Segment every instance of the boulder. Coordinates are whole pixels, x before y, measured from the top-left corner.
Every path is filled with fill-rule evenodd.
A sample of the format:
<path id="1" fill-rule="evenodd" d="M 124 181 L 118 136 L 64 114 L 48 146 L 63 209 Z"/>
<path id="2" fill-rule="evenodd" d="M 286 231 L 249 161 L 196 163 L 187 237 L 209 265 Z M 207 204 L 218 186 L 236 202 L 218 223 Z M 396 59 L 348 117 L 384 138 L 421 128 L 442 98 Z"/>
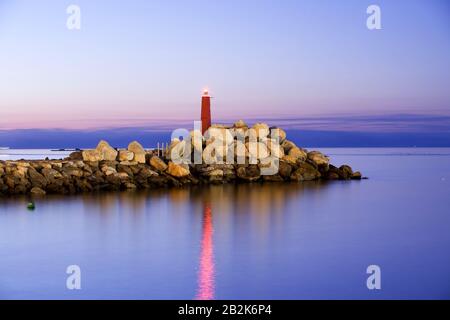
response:
<path id="1" fill-rule="evenodd" d="M 46 191 L 45 191 L 39 187 L 33 187 L 30 191 L 30 193 L 37 196 L 41 196 L 46 195 Z"/>
<path id="2" fill-rule="evenodd" d="M 188 176 L 190 174 L 189 167 L 186 165 L 180 165 L 176 164 L 171 161 L 170 160 L 168 165 L 167 172 L 167 173 L 174 177 L 178 177 L 179 178 Z"/>
<path id="3" fill-rule="evenodd" d="M 47 181 L 43 175 L 33 168 L 30 168 L 28 172 L 29 178 L 30 181 L 33 187 L 37 187 L 42 188 L 46 186 L 47 185 Z"/>
<path id="4" fill-rule="evenodd" d="M 281 144 L 285 141 L 286 137 L 286 133 L 283 129 L 279 128 L 271 128 L 270 131 L 270 137 L 273 139 L 277 139 L 279 144 Z"/>
<path id="5" fill-rule="evenodd" d="M 214 142 L 217 144 L 215 145 L 221 144 L 225 146 L 232 144 L 234 141 L 233 131 L 231 129 L 227 128 L 223 128 L 211 127 L 206 131 L 204 135 L 206 140 L 206 145 L 208 145 Z"/>
<path id="6" fill-rule="evenodd" d="M 150 159 L 149 164 L 154 168 L 157 170 L 161 171 L 165 171 L 167 169 L 168 165 L 161 159 L 157 156 L 152 156 Z"/>
<path id="7" fill-rule="evenodd" d="M 206 177 L 208 180 L 208 181 L 213 183 L 222 182 L 223 180 L 224 175 L 224 171 L 220 169 L 216 169 L 209 171 L 204 171 L 206 172 L 202 173 L 202 177 Z"/>
<path id="8" fill-rule="evenodd" d="M 58 169 L 62 168 L 63 164 L 59 162 L 55 162 L 57 163 L 48 164 L 50 163 L 42 164 L 43 169 L 44 168 L 47 168 L 52 169 L 50 168 Z"/>
<path id="9" fill-rule="evenodd" d="M 231 162 L 234 160 L 232 156 L 233 154 L 232 146 L 210 144 L 205 147 L 205 148 L 202 155 L 203 162 L 206 164 L 221 164 L 231 160 Z"/>
<path id="10" fill-rule="evenodd" d="M 98 152 L 101 156 L 101 160 L 111 161 L 115 161 L 117 157 L 118 153 L 117 150 L 116 150 L 109 145 L 109 143 L 103 140 L 101 140 L 98 144 L 95 150 L 99 151 Z"/>
<path id="11" fill-rule="evenodd" d="M 250 165 L 246 167 L 244 166 L 239 166 L 236 171 L 236 174 L 239 179 L 244 180 L 250 182 L 258 180 L 261 177 L 260 172 L 260 168 L 256 165 Z"/>
<path id="12" fill-rule="evenodd" d="M 234 156 L 235 164 L 244 164 L 249 162 L 245 160 L 249 159 L 248 158 L 248 151 L 245 145 L 245 144 L 240 141 L 236 141 L 236 142 L 234 145 Z"/>
<path id="13" fill-rule="evenodd" d="M 83 177 L 84 173 L 83 170 L 80 169 L 75 167 L 67 166 L 62 169 L 62 173 L 66 175 L 67 176 L 72 177 L 70 176 L 79 177 Z"/>
<path id="14" fill-rule="evenodd" d="M 13 172 L 13 176 L 14 176 L 18 178 L 25 178 L 27 176 L 28 170 L 30 168 L 26 167 L 28 166 L 18 165 Z"/>
<path id="15" fill-rule="evenodd" d="M 247 142 L 245 145 L 248 151 L 251 158 L 260 160 L 266 158 L 270 155 L 269 150 L 266 144 L 262 142 Z"/>
<path id="16" fill-rule="evenodd" d="M 276 139 L 268 139 L 264 140 L 264 142 L 266 145 L 271 155 L 276 157 L 281 158 L 284 156 L 284 150 L 279 143 L 277 143 Z"/>
<path id="17" fill-rule="evenodd" d="M 269 127 L 267 124 L 263 123 L 257 123 L 253 125 L 252 129 L 254 129 L 258 138 L 258 139 L 267 138 L 270 132 Z"/>
<path id="18" fill-rule="evenodd" d="M 138 174 L 139 176 L 147 179 L 147 178 L 155 176 L 156 176 L 160 175 L 156 172 L 147 167 L 143 167 L 139 172 Z"/>
<path id="19" fill-rule="evenodd" d="M 192 146 L 189 146 L 185 140 L 181 141 L 177 139 L 173 139 L 166 153 L 166 158 L 169 159 L 173 160 L 182 161 L 185 159 L 185 154 L 187 159 L 188 157 L 189 159 L 189 154 L 191 151 Z"/>
<path id="20" fill-rule="evenodd" d="M 248 137 L 249 131 L 248 127 L 243 127 L 241 128 L 235 128 L 231 129 L 232 134 L 235 139 L 242 142 L 245 142 L 247 137 Z"/>
<path id="21" fill-rule="evenodd" d="M 351 167 L 347 165 L 341 165 L 337 171 L 339 175 L 340 178 L 346 180 L 351 179 L 352 175 L 353 175 L 353 171 Z"/>
<path id="22" fill-rule="evenodd" d="M 317 151 L 312 151 L 307 154 L 308 159 L 315 163 L 315 164 L 319 166 L 324 165 L 328 165 L 329 163 L 329 158 L 322 154 L 321 152 Z"/>
<path id="23" fill-rule="evenodd" d="M 339 174 L 338 174 L 335 172 L 329 171 L 328 173 L 327 171 L 326 179 L 331 180 L 338 180 L 340 179 Z"/>
<path id="24" fill-rule="evenodd" d="M 44 168 L 43 167 L 42 172 L 41 170 L 42 174 L 47 180 L 51 182 L 55 180 L 55 179 L 59 179 L 63 178 L 62 174 L 54 169 Z"/>
<path id="25" fill-rule="evenodd" d="M 134 161 L 120 161 L 122 162 L 118 163 L 124 166 L 133 166 L 138 165 L 138 163 Z"/>
<path id="26" fill-rule="evenodd" d="M 115 168 L 105 165 L 106 166 L 102 166 L 101 171 L 107 176 L 114 174 L 117 174 L 117 170 Z"/>
<path id="27" fill-rule="evenodd" d="M 134 154 L 134 156 L 133 161 L 139 163 L 146 163 L 146 153 L 143 147 L 139 142 L 135 141 L 134 141 L 129 144 L 127 149 Z"/>
<path id="28" fill-rule="evenodd" d="M 281 145 L 283 147 L 285 155 L 286 154 L 288 154 L 291 149 L 295 147 L 296 147 L 295 143 L 292 142 L 288 140 L 284 140 Z"/>
<path id="29" fill-rule="evenodd" d="M 290 149 L 288 155 L 296 159 L 297 160 L 305 161 L 307 158 L 307 154 L 304 150 L 297 147 L 294 147 Z"/>
<path id="30" fill-rule="evenodd" d="M 238 120 L 238 121 L 234 123 L 233 127 L 236 128 L 248 128 L 248 125 L 242 120 Z"/>
<path id="31" fill-rule="evenodd" d="M 284 161 L 280 161 L 279 164 L 279 175 L 284 178 L 289 178 L 292 172 L 292 167 L 288 162 Z"/>
<path id="32" fill-rule="evenodd" d="M 351 177 L 351 179 L 356 180 L 361 180 L 362 178 L 362 174 L 358 171 L 357 171 L 353 173 Z"/>
<path id="33" fill-rule="evenodd" d="M 126 185 L 124 185 L 126 189 L 131 190 L 133 190 L 137 188 L 135 184 L 128 182 L 126 183 L 124 184 Z"/>
<path id="34" fill-rule="evenodd" d="M 202 132 L 199 130 L 192 130 L 190 133 L 191 143 L 193 151 L 198 152 L 196 153 L 200 155 L 202 154 L 203 142 L 204 139 L 203 138 Z"/>
<path id="35" fill-rule="evenodd" d="M 119 173 L 123 172 L 130 176 L 131 178 L 134 175 L 133 172 L 129 166 L 121 164 L 120 163 L 117 167 L 117 172 Z"/>
<path id="36" fill-rule="evenodd" d="M 119 153 L 119 161 L 132 161 L 134 158 L 134 153 L 128 150 L 120 150 Z"/>
<path id="37" fill-rule="evenodd" d="M 299 168 L 292 173 L 290 177 L 292 181 L 306 181 L 315 180 L 321 177 L 321 175 L 319 171 L 312 165 L 306 162 L 300 164 Z"/>
<path id="38" fill-rule="evenodd" d="M 86 150 L 82 151 L 82 155 L 83 161 L 91 162 L 95 162 L 103 160 L 102 156 L 98 151 L 94 149 L 95 150 Z"/>
<path id="39" fill-rule="evenodd" d="M 71 160 L 83 160 L 83 156 L 81 151 L 77 151 L 70 153 L 70 154 L 68 158 Z"/>
<path id="40" fill-rule="evenodd" d="M 286 155 L 281 158 L 284 162 L 285 162 L 291 165 L 296 165 L 297 161 L 297 158 L 293 156 L 289 155 Z"/>

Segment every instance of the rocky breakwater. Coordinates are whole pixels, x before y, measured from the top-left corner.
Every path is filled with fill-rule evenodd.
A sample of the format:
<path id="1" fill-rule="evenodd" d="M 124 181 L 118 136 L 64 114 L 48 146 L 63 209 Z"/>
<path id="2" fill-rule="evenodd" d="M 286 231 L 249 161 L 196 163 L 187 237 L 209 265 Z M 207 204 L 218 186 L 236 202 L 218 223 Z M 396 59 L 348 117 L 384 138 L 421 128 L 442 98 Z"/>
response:
<path id="1" fill-rule="evenodd" d="M 285 131 L 259 122 L 250 128 L 242 121 L 238 121 L 232 126 L 214 125 L 203 135 L 197 130 L 192 131 L 181 139 L 173 139 L 169 147 L 162 156 L 157 150 L 146 150 L 136 141 L 130 143 L 127 149 L 115 149 L 105 141 L 101 141 L 95 149 L 72 153 L 68 158 L 60 160 L 40 160 L 0 161 L 0 195 L 26 194 L 43 195 L 48 193 L 69 194 L 107 190 L 126 190 L 171 187 L 178 187 L 187 185 L 258 182 L 298 182 L 316 180 L 341 180 L 362 179 L 361 172 L 354 172 L 349 165 L 333 166 L 327 156 L 317 151 L 308 151 L 287 140 Z"/>

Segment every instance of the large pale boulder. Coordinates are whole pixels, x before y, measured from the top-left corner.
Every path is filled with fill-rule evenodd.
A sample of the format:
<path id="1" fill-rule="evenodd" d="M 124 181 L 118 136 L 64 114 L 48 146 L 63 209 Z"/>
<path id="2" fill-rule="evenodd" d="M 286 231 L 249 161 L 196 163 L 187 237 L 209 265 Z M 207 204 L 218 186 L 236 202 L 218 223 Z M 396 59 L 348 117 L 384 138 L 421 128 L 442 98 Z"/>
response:
<path id="1" fill-rule="evenodd" d="M 161 171 L 165 171 L 167 169 L 168 165 L 162 160 L 158 157 L 156 156 L 154 156 L 150 158 L 149 163 L 151 166 L 157 170 Z"/>
<path id="2" fill-rule="evenodd" d="M 91 162 L 95 162 L 103 160 L 102 154 L 100 152 L 95 149 L 91 150 L 86 150 L 82 151 L 83 162 L 84 161 Z"/>
<path id="3" fill-rule="evenodd" d="M 179 178 L 188 176 L 190 174 L 189 167 L 186 165 L 180 165 L 176 164 L 171 161 L 169 161 L 167 172 L 169 174 L 175 177 L 177 177 Z"/>
<path id="4" fill-rule="evenodd" d="M 171 159 L 172 150 L 181 142 L 179 139 L 176 138 L 172 140 L 170 144 L 166 149 L 165 156 L 167 159 Z"/>
<path id="5" fill-rule="evenodd" d="M 237 142 L 234 145 L 234 157 L 238 164 L 242 164 L 246 162 L 245 161 L 246 157 L 248 157 L 248 150 L 246 146 L 243 142 L 239 141 L 235 141 Z"/>
<path id="6" fill-rule="evenodd" d="M 119 153 L 119 161 L 132 161 L 134 158 L 134 153 L 128 150 L 120 150 Z"/>
<path id="7" fill-rule="evenodd" d="M 181 141 L 177 139 L 174 139 L 171 143 L 168 149 L 166 154 L 166 158 L 170 159 L 177 162 L 183 162 L 185 158 L 186 160 L 190 159 L 190 156 L 191 148 L 187 143 L 185 140 Z"/>
<path id="8" fill-rule="evenodd" d="M 259 142 L 249 142 L 245 144 L 251 158 L 260 160 L 261 159 L 267 158 L 270 154 L 268 149 L 265 143 Z"/>
<path id="9" fill-rule="evenodd" d="M 244 128 L 236 128 L 232 129 L 232 133 L 233 135 L 238 141 L 245 142 L 245 138 L 248 136 L 249 132 L 248 128 L 246 127 L 242 127 Z"/>
<path id="10" fill-rule="evenodd" d="M 208 145 L 209 144 L 218 141 L 224 145 L 229 145 L 233 143 L 234 141 L 233 131 L 231 129 L 227 128 L 223 128 L 211 127 L 205 133 L 206 144 Z"/>
<path id="11" fill-rule="evenodd" d="M 307 154 L 308 159 L 315 163 L 316 165 L 320 166 L 329 164 L 329 158 L 318 151 L 312 151 Z"/>
<path id="12" fill-rule="evenodd" d="M 270 132 L 269 127 L 267 124 L 263 123 L 257 123 L 253 125 L 252 130 L 253 128 L 256 132 L 256 136 L 260 139 L 265 138 L 267 138 Z"/>
<path id="13" fill-rule="evenodd" d="M 271 155 L 275 157 L 282 158 L 284 155 L 284 150 L 277 141 L 276 139 L 265 139 L 264 142 L 269 150 Z"/>
<path id="14" fill-rule="evenodd" d="M 248 125 L 242 120 L 237 120 L 239 121 L 235 122 L 233 126 L 235 127 L 233 128 L 248 128 Z"/>
<path id="15" fill-rule="evenodd" d="M 279 143 L 280 144 L 281 144 L 285 141 L 286 137 L 286 133 L 283 129 L 279 128 L 272 128 L 270 133 L 270 137 L 273 139 L 277 139 Z"/>
<path id="16" fill-rule="evenodd" d="M 101 170 L 106 176 L 113 175 L 111 174 L 116 174 L 117 172 L 118 171 L 114 168 L 109 166 L 107 166 L 106 165 L 102 167 Z"/>
<path id="17" fill-rule="evenodd" d="M 101 140 L 98 144 L 96 148 L 96 149 L 100 154 L 102 159 L 101 160 L 111 161 L 115 161 L 117 157 L 118 153 L 117 150 L 116 150 L 109 145 L 109 143 L 103 140 Z"/>
<path id="18" fill-rule="evenodd" d="M 204 163 L 207 164 L 220 164 L 224 163 L 228 161 L 233 161 L 235 157 L 232 157 L 233 153 L 233 146 L 221 145 L 223 144 L 221 144 L 212 143 L 207 145 L 203 151 L 202 158 Z"/>
<path id="19" fill-rule="evenodd" d="M 193 151 L 199 153 L 197 154 L 201 154 L 203 145 L 203 136 L 200 130 L 192 130 L 190 133 L 191 142 L 192 148 Z"/>
<path id="20" fill-rule="evenodd" d="M 129 144 L 127 149 L 134 154 L 134 156 L 133 161 L 139 163 L 145 163 L 146 161 L 146 155 L 145 151 L 143 147 L 139 142 L 135 141 L 134 141 Z"/>

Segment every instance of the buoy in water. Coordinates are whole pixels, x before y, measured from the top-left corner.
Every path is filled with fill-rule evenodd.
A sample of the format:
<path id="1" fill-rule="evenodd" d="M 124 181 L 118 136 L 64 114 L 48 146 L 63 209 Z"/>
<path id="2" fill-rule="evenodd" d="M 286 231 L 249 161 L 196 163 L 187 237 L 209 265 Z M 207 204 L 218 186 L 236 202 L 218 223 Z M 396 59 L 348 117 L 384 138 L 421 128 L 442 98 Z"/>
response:
<path id="1" fill-rule="evenodd" d="M 35 209 L 35 205 L 34 202 L 29 202 L 27 206 L 27 209 L 30 210 L 34 210 Z"/>

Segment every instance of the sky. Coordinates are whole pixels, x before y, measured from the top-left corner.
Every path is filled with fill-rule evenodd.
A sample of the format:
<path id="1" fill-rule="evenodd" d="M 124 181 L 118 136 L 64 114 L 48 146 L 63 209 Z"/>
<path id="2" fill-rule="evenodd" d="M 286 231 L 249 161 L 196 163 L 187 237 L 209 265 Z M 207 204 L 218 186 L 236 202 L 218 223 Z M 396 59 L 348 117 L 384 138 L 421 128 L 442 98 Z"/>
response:
<path id="1" fill-rule="evenodd" d="M 361 117 L 399 116 L 423 116 L 425 120 L 442 116 L 444 120 L 438 124 L 444 127 L 450 112 L 450 3 L 445 0 L 399 0 L 393 1 L 337 0 L 238 0 L 216 1 L 190 0 L 139 1 L 87 0 L 51 1 L 0 0 L 0 130 L 46 129 L 91 130 L 119 127 L 151 127 L 163 123 L 198 120 L 200 110 L 200 97 L 204 88 L 208 88 L 213 96 L 212 107 L 213 122 L 240 119 L 346 119 L 345 130 L 333 121 L 324 129 L 347 131 L 374 131 L 373 122 L 361 121 Z M 366 27 L 367 7 L 376 3 L 381 9 L 381 30 L 370 30 Z M 67 30 L 67 6 L 77 4 L 81 10 L 81 30 Z M 381 132 L 401 130 L 406 124 L 390 121 L 391 125 L 374 127 Z M 304 121 L 296 129 L 324 130 Z M 436 130 L 431 122 L 426 132 Z"/>

